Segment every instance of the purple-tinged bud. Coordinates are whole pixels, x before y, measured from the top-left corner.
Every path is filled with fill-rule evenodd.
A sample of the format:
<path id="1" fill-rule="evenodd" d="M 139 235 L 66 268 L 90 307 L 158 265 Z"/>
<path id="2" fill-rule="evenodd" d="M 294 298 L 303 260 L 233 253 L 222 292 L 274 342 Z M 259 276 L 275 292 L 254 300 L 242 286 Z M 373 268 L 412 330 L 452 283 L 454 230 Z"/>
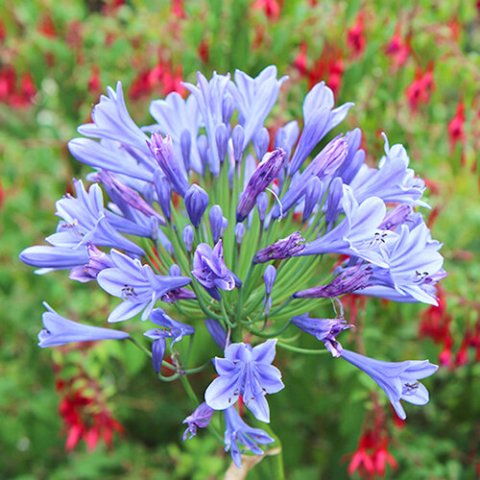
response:
<path id="1" fill-rule="evenodd" d="M 372 274 L 373 270 L 370 265 L 356 265 L 342 270 L 340 274 L 330 283 L 326 285 L 315 287 L 297 292 L 292 296 L 295 298 L 326 298 L 337 297 L 344 294 L 348 294 L 362 289 L 368 286 L 369 280 Z"/>
<path id="2" fill-rule="evenodd" d="M 88 244 L 87 248 L 89 259 L 88 263 L 86 265 L 75 267 L 70 272 L 69 278 L 84 283 L 96 279 L 98 274 L 103 270 L 107 268 L 113 268 L 114 264 L 109 255 L 100 250 L 92 244 Z"/>
<path id="3" fill-rule="evenodd" d="M 261 192 L 258 196 L 256 202 L 258 212 L 260 221 L 264 223 L 267 207 L 268 209 L 268 196 L 266 192 Z"/>
<path id="4" fill-rule="evenodd" d="M 191 252 L 194 238 L 194 231 L 191 225 L 188 225 L 184 227 L 182 236 L 185 247 L 188 252 Z"/>
<path id="5" fill-rule="evenodd" d="M 235 162 L 238 163 L 241 161 L 244 149 L 243 146 L 245 136 L 243 127 L 240 125 L 236 125 L 233 130 L 232 135 L 232 142 Z"/>
<path id="6" fill-rule="evenodd" d="M 341 166 L 348 154 L 348 144 L 345 138 L 341 136 L 337 136 L 327 144 L 324 148 L 310 163 L 303 173 L 301 177 L 306 179 L 310 176 L 315 176 L 321 179 L 331 175 Z"/>
<path id="7" fill-rule="evenodd" d="M 245 227 L 243 223 L 237 223 L 235 227 L 235 232 L 236 242 L 239 246 L 242 243 L 243 237 L 245 233 Z"/>
<path id="8" fill-rule="evenodd" d="M 218 154 L 220 162 L 223 163 L 227 150 L 228 143 L 229 137 L 229 133 L 226 125 L 222 123 L 222 124 L 218 125 L 215 132 L 215 136 Z"/>
<path id="9" fill-rule="evenodd" d="M 316 206 L 323 195 L 324 188 L 323 184 L 318 177 L 313 177 L 308 183 L 306 189 L 304 200 L 303 221 L 305 221 L 309 218 L 313 211 Z"/>
<path id="10" fill-rule="evenodd" d="M 229 124 L 233 113 L 235 109 L 235 104 L 232 97 L 230 95 L 226 95 L 223 100 L 222 105 L 222 120 L 224 124 Z"/>
<path id="11" fill-rule="evenodd" d="M 110 197 L 118 204 L 126 204 L 144 214 L 148 217 L 156 217 L 164 225 L 164 218 L 157 212 L 140 196 L 138 192 L 125 185 L 112 174 L 108 171 L 102 170 L 95 175 L 102 183 L 105 187 Z"/>
<path id="12" fill-rule="evenodd" d="M 264 279 L 266 292 L 267 296 L 270 296 L 272 291 L 273 286 L 276 279 L 276 270 L 274 266 L 272 265 L 268 265 L 265 270 L 264 275 Z"/>
<path id="13" fill-rule="evenodd" d="M 197 433 L 197 428 L 206 428 L 209 424 L 212 416 L 215 410 L 210 407 L 204 402 L 197 407 L 193 413 L 185 418 L 182 423 L 187 424 L 187 428 L 184 433 L 182 437 L 183 441 L 193 438 Z"/>
<path id="14" fill-rule="evenodd" d="M 206 319 L 205 324 L 208 331 L 213 339 L 219 346 L 223 351 L 227 346 L 227 333 L 220 323 L 214 319 Z"/>
<path id="15" fill-rule="evenodd" d="M 343 196 L 343 183 L 341 177 L 335 177 L 330 185 L 326 202 L 325 211 L 325 219 L 327 224 L 331 224 L 336 221 L 340 212 L 340 207 Z"/>
<path id="16" fill-rule="evenodd" d="M 198 228 L 202 219 L 202 217 L 208 205 L 208 194 L 199 186 L 193 183 L 188 189 L 185 194 L 185 206 L 191 222 L 195 228 Z"/>
<path id="17" fill-rule="evenodd" d="M 349 324 L 348 325 L 344 319 L 326 319 L 310 318 L 308 313 L 303 315 L 292 317 L 291 322 L 300 329 L 323 342 L 328 351 L 335 357 L 340 357 L 342 350 L 342 346 L 335 338 L 343 331 L 353 327 L 353 325 Z"/>
<path id="18" fill-rule="evenodd" d="M 253 140 L 254 148 L 258 159 L 263 158 L 267 152 L 270 140 L 268 130 L 264 127 L 258 131 Z"/>
<path id="19" fill-rule="evenodd" d="M 295 232 L 284 239 L 281 239 L 274 243 L 258 251 L 253 260 L 253 263 L 264 263 L 269 261 L 289 258 L 302 251 L 305 247 L 304 243 L 305 241 L 299 232 Z"/>
<path id="20" fill-rule="evenodd" d="M 411 214 L 412 214 L 413 210 L 411 206 L 406 204 L 401 204 L 392 209 L 393 210 L 388 211 L 383 221 L 378 228 L 380 230 L 394 230 L 400 225 L 404 223 Z"/>
<path id="21" fill-rule="evenodd" d="M 268 317 L 269 314 L 271 309 L 272 304 L 272 300 L 271 296 L 267 295 L 264 300 L 264 313 L 265 317 Z"/>
<path id="22" fill-rule="evenodd" d="M 185 288 L 182 287 L 171 290 L 162 296 L 161 299 L 164 302 L 172 304 L 179 300 L 188 300 L 195 299 L 196 297 L 195 293 Z M 173 264 L 169 269 L 169 275 L 175 277 L 182 276 L 181 269 L 177 264 Z"/>
<path id="23" fill-rule="evenodd" d="M 191 155 L 191 135 L 188 130 L 184 130 L 181 135 L 180 140 L 180 144 L 182 156 L 185 167 L 186 172 L 188 173 L 190 169 L 191 165 L 190 157 Z"/>
<path id="24" fill-rule="evenodd" d="M 147 142 L 149 148 L 160 167 L 172 185 L 174 190 L 183 197 L 188 187 L 188 182 L 184 171 L 175 157 L 172 141 L 171 137 L 167 135 L 164 139 L 159 133 L 153 133 L 150 141 Z"/>
<path id="25" fill-rule="evenodd" d="M 172 276 L 182 276 L 180 267 L 176 264 L 174 264 L 170 266 L 169 271 L 169 275 Z"/>
<path id="26" fill-rule="evenodd" d="M 290 157 L 292 150 L 295 145 L 299 135 L 299 129 L 297 121 L 291 121 L 284 126 L 279 129 L 276 135 L 275 140 L 275 148 L 281 148 L 285 150 L 287 159 Z"/>
<path id="27" fill-rule="evenodd" d="M 154 177 L 154 182 L 158 200 L 158 202 L 166 218 L 170 221 L 171 217 L 171 207 L 170 203 L 171 197 L 171 184 L 161 170 L 156 170 Z"/>
<path id="28" fill-rule="evenodd" d="M 166 346 L 166 342 L 164 337 L 160 337 L 153 342 L 151 347 L 152 361 L 152 367 L 155 372 L 159 373 L 161 368 L 163 359 L 165 352 Z"/>
<path id="29" fill-rule="evenodd" d="M 201 160 L 205 170 L 209 165 L 209 149 L 208 140 L 206 136 L 204 135 L 200 135 L 197 139 L 197 146 L 199 154 Z"/>
<path id="30" fill-rule="evenodd" d="M 214 243 L 217 243 L 222 234 L 223 224 L 223 219 L 224 219 L 222 210 L 219 205 L 215 205 L 211 207 L 209 214 L 209 221 Z"/>
<path id="31" fill-rule="evenodd" d="M 242 284 L 239 280 L 227 267 L 224 260 L 223 245 L 221 239 L 212 249 L 207 243 L 200 243 L 195 252 L 194 257 L 192 274 L 197 281 L 200 282 L 210 295 L 217 300 L 221 299 L 218 289 L 230 291 Z"/>
<path id="32" fill-rule="evenodd" d="M 248 215 L 253 208 L 255 204 L 257 196 L 266 189 L 275 178 L 282 167 L 285 156 L 285 152 L 281 149 L 278 149 L 266 154 L 251 176 L 246 187 L 240 196 L 236 214 L 237 222 L 242 222 Z"/>
<path id="33" fill-rule="evenodd" d="M 166 235 L 162 230 L 158 230 L 158 240 L 160 243 L 164 248 L 170 255 L 173 255 L 174 251 L 173 245 L 169 239 Z"/>

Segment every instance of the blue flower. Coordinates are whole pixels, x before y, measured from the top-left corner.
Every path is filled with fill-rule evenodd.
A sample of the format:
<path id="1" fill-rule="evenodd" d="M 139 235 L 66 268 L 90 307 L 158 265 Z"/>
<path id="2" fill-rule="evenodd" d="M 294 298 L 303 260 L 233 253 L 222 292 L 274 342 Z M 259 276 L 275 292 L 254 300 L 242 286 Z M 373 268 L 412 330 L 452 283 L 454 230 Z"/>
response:
<path id="1" fill-rule="evenodd" d="M 206 403 L 215 410 L 225 410 L 236 402 L 241 394 L 245 404 L 259 421 L 269 422 L 270 413 L 269 408 L 265 395 L 277 392 L 284 388 L 279 370 L 271 364 L 275 356 L 275 350 L 276 340 L 269 340 L 253 348 L 249 345 L 242 343 L 231 344 L 225 350 L 225 358 L 215 358 L 215 366 L 219 377 L 212 382 L 205 392 Z"/>
<path id="2" fill-rule="evenodd" d="M 385 156 L 381 159 L 378 169 L 370 168 L 364 163 L 349 184 L 353 191 L 358 202 L 361 202 L 372 196 L 380 197 L 385 202 L 397 202 L 413 205 L 428 206 L 426 203 L 420 200 L 425 189 L 425 183 L 419 178 L 414 176 L 414 171 L 408 168 L 409 162 L 409 158 L 403 145 L 395 145 L 390 148 L 386 135 L 384 133 L 385 145 Z"/>
<path id="3" fill-rule="evenodd" d="M 72 342 L 78 342 L 93 341 L 113 339 L 121 340 L 129 337 L 128 333 L 116 330 L 85 325 L 73 321 L 63 317 L 56 313 L 47 303 L 43 303 L 48 310 L 42 317 L 44 328 L 38 335 L 39 342 L 39 346 L 43 348 L 63 345 Z"/>
<path id="4" fill-rule="evenodd" d="M 396 234 L 390 231 L 380 231 L 378 228 L 386 214 L 386 206 L 380 198 L 370 197 L 360 204 L 356 200 L 348 187 L 343 196 L 343 208 L 345 212 L 345 218 L 329 232 L 317 239 L 305 245 L 303 250 L 294 256 L 318 255 L 329 253 L 335 253 L 359 257 L 383 267 L 389 266 L 385 260 L 384 246 L 390 238 L 396 238 Z"/>
<path id="5" fill-rule="evenodd" d="M 109 87 L 107 88 L 108 96 L 101 95 L 100 99 L 100 103 L 95 106 L 92 115 L 93 123 L 84 124 L 77 130 L 83 135 L 96 138 L 107 139 L 120 142 L 125 148 L 137 150 L 137 154 L 143 154 L 142 159 L 147 162 L 150 158 L 146 141 L 148 138 L 130 117 L 125 104 L 121 82 L 117 82 L 116 91 Z"/>
<path id="6" fill-rule="evenodd" d="M 239 415 L 233 406 L 224 410 L 224 414 L 226 426 L 224 438 L 225 446 L 225 451 L 230 451 L 234 464 L 240 469 L 242 462 L 242 452 L 245 450 L 257 455 L 261 455 L 265 452 L 258 447 L 258 444 L 263 445 L 273 443 L 274 439 L 269 436 L 266 432 L 261 429 L 251 427 L 245 423 Z"/>
<path id="7" fill-rule="evenodd" d="M 422 302 L 435 305 L 437 304 L 434 285 L 446 275 L 442 268 L 443 258 L 438 250 L 442 247 L 440 243 L 431 239 L 430 231 L 423 221 L 410 229 L 407 225 L 400 225 L 397 241 L 386 245 L 385 251 L 388 268 L 377 266 L 372 266 L 372 273 L 368 280 L 368 285 L 357 292 L 366 295 L 376 296 L 402 302 Z"/>
<path id="8" fill-rule="evenodd" d="M 109 322 L 117 322 L 131 318 L 143 310 L 142 320 L 148 318 L 157 300 L 170 291 L 184 286 L 190 283 L 190 278 L 179 276 L 162 276 L 154 274 L 149 265 L 143 265 L 138 259 L 134 259 L 112 249 L 111 259 L 115 267 L 102 270 L 97 277 L 98 284 L 111 295 L 122 298 L 123 302 L 112 311 L 108 319 Z"/>
<path id="9" fill-rule="evenodd" d="M 333 128 L 344 120 L 349 110 L 353 105 L 352 103 L 345 104 L 333 110 L 334 98 L 331 90 L 322 82 L 313 87 L 305 98 L 303 106 L 304 122 L 304 127 L 289 166 L 289 172 L 291 176 L 296 173 L 302 165 L 307 157 L 324 136 Z"/>
<path id="10" fill-rule="evenodd" d="M 197 407 L 193 413 L 185 418 L 182 423 L 186 424 L 188 425 L 182 437 L 183 441 L 193 438 L 197 433 L 197 428 L 206 428 L 209 424 L 213 414 L 216 411 L 211 408 L 204 402 Z"/>
<path id="11" fill-rule="evenodd" d="M 253 260 L 253 263 L 264 263 L 269 261 L 289 258 L 295 255 L 301 254 L 305 247 L 304 242 L 305 241 L 299 232 L 295 232 L 285 238 L 281 239 L 257 252 Z"/>
<path id="12" fill-rule="evenodd" d="M 285 151 L 278 149 L 266 154 L 255 170 L 252 174 L 244 190 L 240 196 L 237 207 L 236 216 L 237 222 L 242 222 L 248 215 L 255 205 L 258 195 L 264 191 L 277 176 L 282 167 L 285 156 Z"/>
<path id="13" fill-rule="evenodd" d="M 184 336 L 193 335 L 195 331 L 194 327 L 177 321 L 173 319 L 160 309 L 156 309 L 151 312 L 150 319 L 151 321 L 161 327 L 161 329 L 157 328 L 148 330 L 143 334 L 154 341 L 152 345 L 152 365 L 157 374 L 160 370 L 166 346 L 165 338 L 170 338 L 171 340 L 170 348 L 174 347 L 174 344 L 182 340 Z"/>
<path id="14" fill-rule="evenodd" d="M 222 240 L 219 240 L 213 249 L 208 244 L 204 243 L 199 244 L 195 251 L 193 264 L 194 268 L 192 274 L 215 299 L 220 299 L 218 289 L 225 290 L 232 290 L 241 283 L 236 277 L 227 267 L 224 260 Z"/>
<path id="15" fill-rule="evenodd" d="M 347 324 L 345 320 L 341 319 L 324 319 L 310 318 L 308 314 L 302 314 L 304 315 L 292 317 L 291 322 L 297 327 L 321 341 L 334 357 L 340 357 L 342 350 L 342 346 L 337 342 L 336 337 L 343 331 L 353 327 L 353 325 Z"/>
<path id="16" fill-rule="evenodd" d="M 244 129 L 244 149 L 264 122 L 274 105 L 278 97 L 281 86 L 288 77 L 282 77 L 277 80 L 277 69 L 273 66 L 269 66 L 264 69 L 256 78 L 252 78 L 240 70 L 236 70 L 234 76 L 235 84 L 230 83 L 229 90 L 235 102 L 239 112 L 240 122 Z"/>
<path id="17" fill-rule="evenodd" d="M 197 101 L 193 95 L 189 96 L 187 99 L 183 99 L 177 92 L 172 92 L 164 99 L 154 100 L 150 106 L 150 113 L 158 123 L 149 128 L 154 132 L 158 132 L 164 135 L 168 135 L 172 138 L 177 158 L 181 158 L 185 161 L 184 155 L 188 155 L 188 159 L 192 169 L 198 173 L 203 174 L 203 166 L 198 152 L 197 143 L 197 134 L 201 123 L 199 114 Z M 180 147 L 183 139 L 188 138 L 188 147 L 184 153 Z"/>
<path id="18" fill-rule="evenodd" d="M 428 377 L 435 373 L 438 369 L 437 365 L 431 364 L 428 360 L 420 361 L 386 362 L 373 359 L 351 351 L 343 349 L 340 354 L 342 358 L 366 373 L 383 389 L 399 417 L 403 420 L 406 418 L 406 414 L 399 400 L 403 400 L 416 405 L 424 405 L 428 403 L 429 399 L 429 395 L 427 389 L 418 380 Z"/>
<path id="19" fill-rule="evenodd" d="M 87 192 L 82 182 L 74 180 L 77 197 L 68 196 L 56 202 L 57 215 L 62 218 L 55 233 L 45 239 L 51 244 L 58 247 L 75 249 L 88 243 L 100 246 L 108 246 L 122 249 L 136 255 L 143 255 L 144 251 L 133 242 L 125 238 L 111 225 L 106 217 L 103 205 L 103 198 L 101 190 L 97 184 L 93 184 Z"/>

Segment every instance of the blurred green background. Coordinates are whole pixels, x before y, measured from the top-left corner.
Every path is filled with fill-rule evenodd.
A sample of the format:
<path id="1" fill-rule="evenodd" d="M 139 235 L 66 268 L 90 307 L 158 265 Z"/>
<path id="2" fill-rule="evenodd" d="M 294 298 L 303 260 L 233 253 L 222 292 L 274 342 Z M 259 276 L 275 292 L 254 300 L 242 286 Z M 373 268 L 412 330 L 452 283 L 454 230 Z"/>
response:
<path id="1" fill-rule="evenodd" d="M 66 146 L 105 88 L 121 79 L 133 118 L 140 124 L 149 124 L 148 102 L 173 90 L 182 91 L 181 80 L 195 81 L 195 72 L 233 72 L 236 67 L 252 75 L 271 63 L 277 65 L 279 73 L 291 76 L 270 126 L 301 117 L 302 99 L 312 84 L 324 79 L 336 92 L 337 102 L 353 101 L 356 105 L 346 120 L 346 128 L 362 127 L 367 158 L 373 163 L 382 155 L 383 143 L 380 132 L 387 132 L 391 143 L 403 143 L 409 152 L 413 169 L 429 182 L 431 211 L 424 210 L 436 238 L 443 242 L 448 276 L 442 283 L 444 292 L 439 308 L 352 299 L 348 312 L 358 309 L 363 342 L 378 359 L 428 358 L 443 365 L 438 374 L 427 382 L 432 402 L 424 409 L 409 408 L 407 425 L 399 426 L 385 400 L 371 383 L 347 366 L 328 359 L 285 356 L 277 359 L 289 388 L 271 399 L 273 427 L 283 442 L 285 467 L 289 479 L 348 479 L 353 453 L 362 451 L 359 442 L 371 430 L 380 429 L 388 439 L 388 451 L 399 465 L 383 474 L 375 464 L 376 475 L 405 480 L 480 478 L 480 263 L 479 152 L 480 142 L 480 7 L 476 1 L 409 1 L 265 0 L 105 1 L 3 0 L 0 4 L 0 328 L 0 479 L 198 479 L 221 478 L 230 463 L 217 443 L 205 434 L 183 444 L 181 422 L 190 409 L 179 385 L 157 383 L 145 358 L 133 346 L 108 342 L 79 349 L 39 350 L 35 336 L 41 328 L 42 300 L 55 302 L 69 318 L 105 318 L 111 308 L 105 296 L 91 285 L 74 285 L 62 271 L 39 277 L 17 259 L 24 247 L 39 243 L 56 228 L 55 201 L 71 189 L 71 178 L 84 176 L 89 170 L 72 160 Z M 91 425 L 107 417 L 106 438 L 85 437 L 76 443 L 74 425 Z M 247 478 L 265 478 L 260 465 Z M 350 476 L 369 478 L 360 467 Z M 198 385 L 208 385 L 209 377 L 199 375 Z M 113 445 L 109 448 L 108 433 L 114 433 Z"/>

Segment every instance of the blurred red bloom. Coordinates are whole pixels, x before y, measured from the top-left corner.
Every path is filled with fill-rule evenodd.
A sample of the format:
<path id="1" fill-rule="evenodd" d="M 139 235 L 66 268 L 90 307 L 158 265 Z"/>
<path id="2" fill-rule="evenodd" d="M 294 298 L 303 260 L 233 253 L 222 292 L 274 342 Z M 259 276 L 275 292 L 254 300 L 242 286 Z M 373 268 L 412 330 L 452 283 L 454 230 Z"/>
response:
<path id="1" fill-rule="evenodd" d="M 456 112 L 454 116 L 448 124 L 448 131 L 450 147 L 450 152 L 453 153 L 457 144 L 463 145 L 464 140 L 465 142 L 465 133 L 464 129 L 465 125 L 465 106 L 463 101 L 460 101 L 457 105 Z"/>
<path id="2" fill-rule="evenodd" d="M 308 47 L 306 43 L 302 42 L 300 46 L 300 50 L 299 52 L 295 58 L 293 64 L 293 66 L 297 69 L 301 76 L 305 76 L 306 75 L 308 70 L 307 63 L 307 55 Z"/>
<path id="3" fill-rule="evenodd" d="M 416 112 L 420 104 L 427 104 L 430 100 L 431 95 L 435 87 L 433 72 L 433 63 L 431 63 L 423 73 L 421 69 L 417 69 L 414 81 L 407 87 L 406 93 L 409 105 L 412 112 Z"/>
<path id="4" fill-rule="evenodd" d="M 129 90 L 129 96 L 133 101 L 145 97 L 147 97 L 153 93 L 160 95 L 166 95 L 174 91 L 183 95 L 186 91 L 181 83 L 183 78 L 183 72 L 181 66 L 173 67 L 171 63 L 160 60 L 152 69 L 140 71 L 132 83 Z"/>
<path id="5" fill-rule="evenodd" d="M 67 451 L 72 451 L 82 439 L 86 444 L 89 451 L 93 451 L 101 440 L 111 448 L 114 432 L 123 433 L 123 427 L 112 415 L 103 398 L 100 385 L 93 379 L 84 373 L 80 374 L 66 381 L 61 380 L 56 382 L 56 389 L 62 397 L 59 407 L 59 412 L 62 418 L 67 436 L 65 447 Z"/>
<path id="6" fill-rule="evenodd" d="M 438 306 L 432 305 L 422 313 L 419 328 L 419 333 L 420 337 L 429 337 L 433 339 L 435 343 L 442 343 L 450 334 L 451 315 L 447 311 L 447 305 L 445 292 L 441 286 L 437 285 L 437 290 Z"/>
<path id="7" fill-rule="evenodd" d="M 344 70 L 344 66 L 342 58 L 342 53 L 339 47 L 326 43 L 323 48 L 321 53 L 318 58 L 307 72 L 309 81 L 309 88 L 311 88 L 323 79 L 332 90 L 335 96 L 337 95 L 341 87 Z"/>
<path id="8" fill-rule="evenodd" d="M 392 60 L 394 70 L 396 70 L 403 66 L 406 62 L 411 52 L 411 44 L 410 36 L 403 38 L 401 34 L 401 28 L 400 24 L 397 24 L 394 34 L 385 48 L 385 54 L 391 58 Z"/>
<path id="9" fill-rule="evenodd" d="M 186 15 L 184 5 L 184 0 L 172 0 L 171 5 L 171 11 L 174 16 L 180 19 L 185 19 Z"/>
<path id="10" fill-rule="evenodd" d="M 44 36 L 52 38 L 57 36 L 57 32 L 53 21 L 50 15 L 51 14 L 46 13 L 41 19 L 37 28 L 39 32 L 43 34 Z"/>
<path id="11" fill-rule="evenodd" d="M 280 17 L 282 5 L 282 0 L 254 0 L 252 7 L 254 9 L 263 10 L 267 18 L 271 20 L 276 20 Z"/>
<path id="12" fill-rule="evenodd" d="M 360 57 L 363 53 L 365 49 L 366 45 L 366 41 L 364 33 L 364 25 L 365 15 L 363 11 L 360 11 L 357 16 L 354 24 L 350 28 L 347 32 L 347 45 L 352 52 L 352 57 L 356 58 Z"/>
<path id="13" fill-rule="evenodd" d="M 6 37 L 6 30 L 4 25 L 3 22 L 0 21 L 0 43 L 3 43 L 5 41 Z"/>
<path id="14" fill-rule="evenodd" d="M 388 450 L 388 437 L 385 429 L 368 429 L 362 433 L 357 449 L 353 454 L 349 464 L 348 471 L 349 475 L 353 475 L 356 471 L 362 478 L 372 479 L 378 476 L 384 477 L 388 466 L 395 470 L 398 465 L 395 459 Z"/>
<path id="15" fill-rule="evenodd" d="M 91 93 L 95 95 L 99 93 L 101 89 L 101 85 L 100 72 L 99 68 L 97 65 L 93 65 L 95 66 L 92 66 L 91 73 L 90 77 L 88 81 L 88 89 Z"/>

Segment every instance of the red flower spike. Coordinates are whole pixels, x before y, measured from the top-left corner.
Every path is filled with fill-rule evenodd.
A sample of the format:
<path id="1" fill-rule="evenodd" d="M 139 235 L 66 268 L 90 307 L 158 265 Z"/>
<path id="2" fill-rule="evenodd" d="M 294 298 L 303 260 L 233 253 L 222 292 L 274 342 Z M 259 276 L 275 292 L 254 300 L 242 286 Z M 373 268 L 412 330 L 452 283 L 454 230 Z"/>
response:
<path id="1" fill-rule="evenodd" d="M 88 81 L 88 89 L 92 94 L 96 95 L 100 92 L 101 86 L 100 71 L 98 66 L 94 65 L 93 67 L 92 65 L 91 73 L 90 77 Z"/>
<path id="2" fill-rule="evenodd" d="M 171 11 L 173 15 L 174 16 L 179 19 L 185 19 L 186 15 L 184 7 L 184 0 L 172 0 L 171 5 Z"/>
<path id="3" fill-rule="evenodd" d="M 404 39 L 401 35 L 401 29 L 400 24 L 396 25 L 395 32 L 390 41 L 385 48 L 385 54 L 392 59 L 393 69 L 397 70 L 403 66 L 406 62 L 411 52 L 411 45 L 410 47 L 411 40 L 409 35 Z"/>
<path id="4" fill-rule="evenodd" d="M 457 144 L 460 144 L 463 148 L 463 143 L 465 140 L 465 133 L 464 129 L 465 125 L 465 106 L 463 101 L 460 101 L 457 105 L 456 112 L 454 116 L 448 124 L 448 131 L 450 147 L 450 153 L 453 153 Z"/>
<path id="5" fill-rule="evenodd" d="M 281 0 L 255 0 L 252 6 L 253 9 L 259 10 L 263 10 L 265 15 L 268 19 L 273 21 L 277 20 L 280 16 L 282 7 Z"/>
<path id="6" fill-rule="evenodd" d="M 300 50 L 295 59 L 293 63 L 293 66 L 297 69 L 301 76 L 306 76 L 308 70 L 307 67 L 307 53 L 308 47 L 306 43 L 302 42 L 300 46 Z"/>
<path id="7" fill-rule="evenodd" d="M 347 45 L 351 51 L 354 59 L 360 57 L 363 53 L 365 49 L 366 45 L 366 40 L 364 34 L 364 23 L 365 15 L 363 11 L 360 11 L 358 14 L 354 24 L 350 28 L 347 32 Z"/>

